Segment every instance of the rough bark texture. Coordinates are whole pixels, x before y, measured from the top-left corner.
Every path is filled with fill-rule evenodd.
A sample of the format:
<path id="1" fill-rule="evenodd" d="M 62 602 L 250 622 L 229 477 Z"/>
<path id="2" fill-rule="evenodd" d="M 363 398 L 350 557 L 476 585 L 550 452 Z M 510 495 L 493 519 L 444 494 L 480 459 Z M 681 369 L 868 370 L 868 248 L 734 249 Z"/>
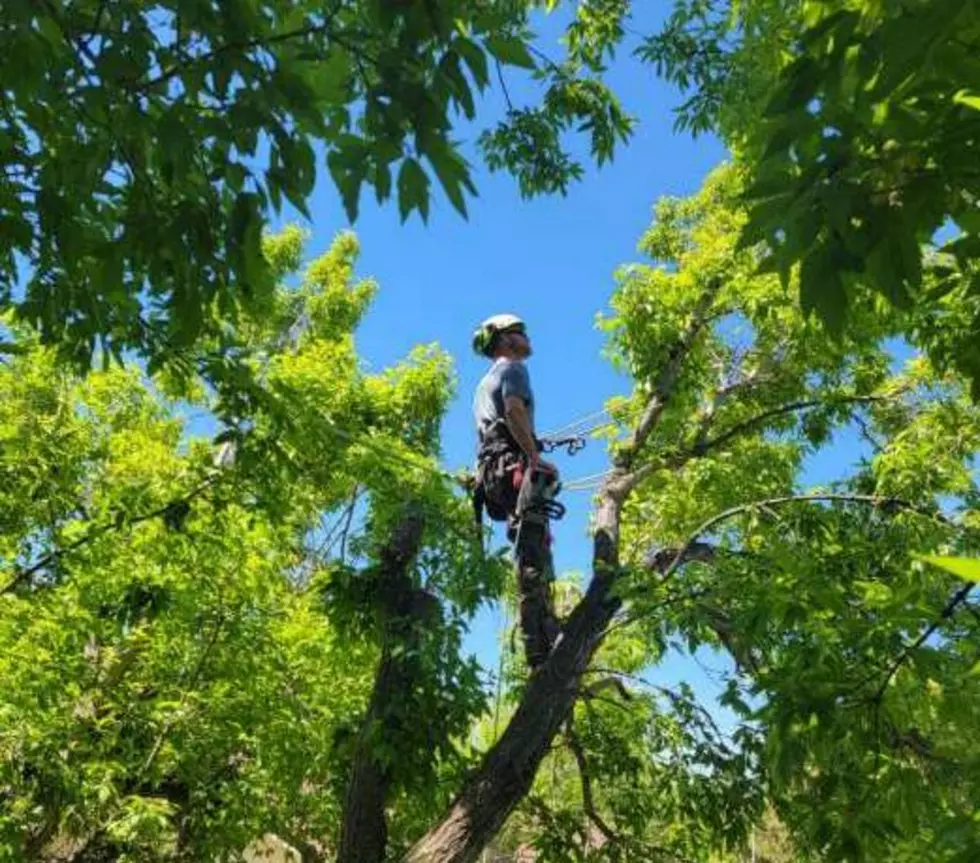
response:
<path id="1" fill-rule="evenodd" d="M 619 501 L 607 492 L 598 506 L 594 550 L 594 577 L 586 594 L 570 616 L 552 653 L 531 677 L 525 696 L 501 738 L 485 757 L 478 771 L 469 779 L 443 819 L 410 850 L 402 863 L 472 863 L 501 827 L 512 810 L 528 792 L 539 766 L 568 717 L 578 695 L 580 677 L 598 646 L 606 626 L 619 606 L 619 600 L 610 596 L 610 588 L 615 578 L 617 563 Z"/>
<path id="2" fill-rule="evenodd" d="M 368 709 L 358 737 L 351 776 L 347 790 L 337 859 L 338 863 L 380 863 L 384 860 L 387 837 L 385 810 L 390 788 L 390 771 L 375 756 L 375 743 L 380 740 L 397 740 L 402 719 L 398 707 L 406 702 L 415 682 L 412 664 L 395 656 L 395 647 L 402 647 L 397 656 L 410 655 L 429 606 L 419 598 L 408 571 L 421 541 L 422 519 L 413 512 L 404 519 L 381 555 L 381 561 L 375 572 L 383 621 L 382 655 Z"/>

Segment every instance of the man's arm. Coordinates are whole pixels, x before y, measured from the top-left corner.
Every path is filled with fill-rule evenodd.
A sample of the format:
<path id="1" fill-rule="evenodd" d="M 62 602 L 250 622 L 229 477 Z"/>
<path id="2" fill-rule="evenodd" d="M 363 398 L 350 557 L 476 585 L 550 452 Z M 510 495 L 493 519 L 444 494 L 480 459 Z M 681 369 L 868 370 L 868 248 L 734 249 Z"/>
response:
<path id="1" fill-rule="evenodd" d="M 526 368 L 520 363 L 512 363 L 502 372 L 501 383 L 505 422 L 512 436 L 526 455 L 531 468 L 557 473 L 556 467 L 540 459 L 537 443 L 531 418 L 527 408 L 527 401 L 530 397 L 530 382 Z"/>
<path id="2" fill-rule="evenodd" d="M 533 466 L 540 459 L 535 436 L 524 400 L 518 396 L 505 396 L 504 401 L 505 419 L 508 429 Z"/>
<path id="3" fill-rule="evenodd" d="M 538 470 L 558 475 L 558 470 L 554 465 L 540 458 L 537 442 L 528 412 L 524 400 L 518 396 L 508 396 L 504 398 L 505 420 L 511 433 L 527 457 L 529 466 L 533 470 Z"/>

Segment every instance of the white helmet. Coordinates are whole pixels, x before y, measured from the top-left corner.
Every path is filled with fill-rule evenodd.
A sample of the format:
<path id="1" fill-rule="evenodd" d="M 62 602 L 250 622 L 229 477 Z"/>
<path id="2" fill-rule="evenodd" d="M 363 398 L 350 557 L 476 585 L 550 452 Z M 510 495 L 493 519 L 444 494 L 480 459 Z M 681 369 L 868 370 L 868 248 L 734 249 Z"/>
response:
<path id="1" fill-rule="evenodd" d="M 526 324 L 521 318 L 515 315 L 505 313 L 492 316 L 484 321 L 474 333 L 472 342 L 474 351 L 485 356 L 492 356 L 497 336 L 508 331 L 526 332 Z"/>

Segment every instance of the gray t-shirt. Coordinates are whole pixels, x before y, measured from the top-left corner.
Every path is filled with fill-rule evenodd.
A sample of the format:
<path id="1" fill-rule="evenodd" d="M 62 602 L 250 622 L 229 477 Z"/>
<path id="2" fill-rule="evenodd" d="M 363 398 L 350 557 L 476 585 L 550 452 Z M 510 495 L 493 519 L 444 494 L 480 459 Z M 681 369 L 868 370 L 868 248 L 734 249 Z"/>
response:
<path id="1" fill-rule="evenodd" d="M 533 429 L 534 417 L 534 397 L 531 389 L 529 375 L 525 364 L 518 360 L 499 358 L 481 380 L 476 389 L 473 405 L 474 417 L 478 431 L 482 432 L 497 421 L 505 418 L 504 399 L 513 395 L 524 400 Z"/>

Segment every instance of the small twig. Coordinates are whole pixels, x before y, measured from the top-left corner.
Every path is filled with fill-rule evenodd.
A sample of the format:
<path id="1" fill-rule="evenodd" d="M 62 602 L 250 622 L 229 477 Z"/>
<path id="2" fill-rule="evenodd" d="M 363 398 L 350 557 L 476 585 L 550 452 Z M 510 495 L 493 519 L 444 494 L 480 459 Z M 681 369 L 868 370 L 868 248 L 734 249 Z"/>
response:
<path id="1" fill-rule="evenodd" d="M 87 51 L 92 41 L 101 35 L 102 20 L 103 16 L 107 9 L 108 5 L 108 0 L 101 0 L 95 16 L 93 20 L 92 28 L 91 32 L 85 40 L 83 44 Z"/>
<path id="2" fill-rule="evenodd" d="M 691 450 L 691 454 L 697 456 L 702 455 L 710 449 L 721 445 L 746 430 L 776 417 L 786 414 L 813 408 L 853 403 L 860 404 L 887 401 L 895 398 L 898 394 L 893 395 L 882 395 L 850 396 L 835 398 L 802 400 L 785 404 L 764 412 L 738 424 L 718 436 L 695 445 Z"/>
<path id="3" fill-rule="evenodd" d="M 872 700 L 876 705 L 880 705 L 889 684 L 903 664 L 911 657 L 912 653 L 921 647 L 940 627 L 947 620 L 953 615 L 959 605 L 965 601 L 975 585 L 971 582 L 962 585 L 950 598 L 941 612 L 939 617 L 929 626 L 911 643 L 904 648 L 899 656 L 893 661 Z"/>
<path id="4" fill-rule="evenodd" d="M 360 487 L 355 487 L 347 509 L 346 521 L 341 535 L 340 558 L 342 564 L 346 562 L 346 551 L 348 538 L 357 501 L 360 494 Z"/>
<path id="5" fill-rule="evenodd" d="M 217 620 L 210 637 L 199 657 L 192 672 L 182 686 L 182 693 L 178 705 L 159 733 L 146 759 L 135 775 L 132 784 L 137 784 L 146 775 L 159 753 L 168 735 L 181 717 L 181 712 L 190 694 L 196 686 L 204 669 L 205 664 L 216 643 L 227 617 L 222 614 Z"/>
<path id="6" fill-rule="evenodd" d="M 528 44 L 527 46 L 530 51 L 544 61 L 546 65 L 550 67 L 556 73 L 564 75 L 565 73 L 561 66 L 533 44 Z"/>
<path id="7" fill-rule="evenodd" d="M 501 85 L 509 112 L 513 112 L 514 108 L 507 86 L 503 73 L 502 66 L 499 60 L 495 60 L 496 69 L 499 81 Z"/>
<path id="8" fill-rule="evenodd" d="M 632 682 L 663 695 L 675 705 L 680 704 L 690 705 L 710 724 L 716 736 L 722 739 L 726 737 L 721 731 L 711 714 L 705 707 L 695 700 L 686 698 L 672 689 L 661 685 L 655 684 L 640 676 L 605 667 L 591 667 L 584 672 L 585 675 L 594 674 L 608 675 L 614 678 L 621 678 Z M 631 700 L 632 696 L 620 681 L 623 690 Z M 603 680 L 599 684 L 607 682 Z"/>
<path id="9" fill-rule="evenodd" d="M 884 451 L 884 446 L 873 434 L 866 420 L 858 414 L 854 414 L 854 419 L 859 427 L 861 433 L 861 437 L 869 443 L 876 455 Z"/>
<path id="10" fill-rule="evenodd" d="M 801 400 L 785 404 L 759 414 L 710 439 L 705 436 L 706 429 L 702 427 L 697 434 L 693 445 L 668 456 L 659 458 L 640 466 L 630 475 L 630 484 L 633 488 L 649 475 L 661 469 L 667 468 L 675 470 L 684 466 L 690 459 L 704 456 L 707 452 L 724 444 L 741 434 L 767 421 L 785 414 L 838 404 L 857 403 L 870 403 L 891 400 L 901 393 L 890 395 L 847 396 L 836 398 Z"/>
<path id="11" fill-rule="evenodd" d="M 63 557 L 112 530 L 139 524 L 172 513 L 176 505 L 188 504 L 214 483 L 217 477 L 215 474 L 185 496 L 170 501 L 166 504 L 149 512 L 129 518 L 117 518 L 113 522 L 92 528 L 88 533 L 63 548 L 53 550 L 29 567 L 18 571 L 13 577 L 0 591 L 0 595 L 5 595 L 35 574 Z"/>
<path id="12" fill-rule="evenodd" d="M 820 493 L 807 495 L 791 495 L 752 502 L 727 509 L 702 523 L 679 550 L 661 577 L 661 583 L 669 579 L 683 561 L 688 551 L 698 538 L 720 523 L 738 515 L 765 507 L 771 508 L 792 503 L 803 502 L 807 503 L 824 501 L 831 502 L 858 503 L 874 507 L 888 507 L 916 513 L 937 520 L 955 527 L 953 523 L 936 511 L 929 510 L 898 498 L 844 493 Z"/>
<path id="13" fill-rule="evenodd" d="M 704 327 L 711 306 L 721 287 L 721 278 L 714 278 L 705 288 L 691 314 L 691 320 L 668 352 L 667 359 L 638 424 L 631 437 L 624 447 L 620 457 L 621 467 L 629 467 L 658 424 L 666 408 L 693 343 Z M 636 486 L 637 478 L 635 473 L 624 478 L 630 488 Z"/>

